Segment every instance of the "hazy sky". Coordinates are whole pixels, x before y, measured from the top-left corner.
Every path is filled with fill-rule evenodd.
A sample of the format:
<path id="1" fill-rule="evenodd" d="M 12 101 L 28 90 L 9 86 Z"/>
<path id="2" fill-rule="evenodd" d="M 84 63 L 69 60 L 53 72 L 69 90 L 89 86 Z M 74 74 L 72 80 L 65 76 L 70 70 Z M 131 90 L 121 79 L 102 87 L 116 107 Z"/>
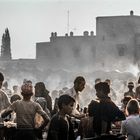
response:
<path id="1" fill-rule="evenodd" d="M 134 15 L 140 15 L 140 0 L 0 0 L 0 41 L 1 39 L 6 27 L 8 27 L 10 32 L 11 40 L 12 58 L 35 58 L 36 52 L 36 42 L 45 42 L 49 41 L 49 38 L 52 32 L 57 32 L 58 36 L 63 36 L 67 33 L 68 15 L 69 10 L 69 31 L 73 31 L 75 35 L 82 35 L 84 30 L 91 31 L 95 32 L 96 22 L 96 17 L 103 16 L 129 15 L 130 10 L 134 10 Z"/>

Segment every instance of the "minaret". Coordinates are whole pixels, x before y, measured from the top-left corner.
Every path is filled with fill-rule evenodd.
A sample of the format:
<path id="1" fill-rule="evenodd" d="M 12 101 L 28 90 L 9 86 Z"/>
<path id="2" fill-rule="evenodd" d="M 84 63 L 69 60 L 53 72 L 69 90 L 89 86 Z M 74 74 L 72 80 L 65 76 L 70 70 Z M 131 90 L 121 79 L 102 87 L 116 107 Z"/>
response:
<path id="1" fill-rule="evenodd" d="M 12 56 L 11 58 L 11 50 L 10 37 L 8 27 L 7 29 L 6 27 L 5 32 L 2 37 L 2 41 L 1 50 L 1 60 L 11 60 Z"/>

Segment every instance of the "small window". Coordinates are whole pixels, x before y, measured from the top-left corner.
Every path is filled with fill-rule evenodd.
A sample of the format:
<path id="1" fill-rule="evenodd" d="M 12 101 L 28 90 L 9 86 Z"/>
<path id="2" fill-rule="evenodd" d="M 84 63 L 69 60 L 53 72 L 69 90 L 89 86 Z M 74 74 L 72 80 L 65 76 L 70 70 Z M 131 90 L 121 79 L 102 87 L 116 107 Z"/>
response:
<path id="1" fill-rule="evenodd" d="M 77 46 L 76 45 L 74 49 L 73 47 L 74 57 L 78 57 L 80 53 L 79 47 Z"/>
<path id="2" fill-rule="evenodd" d="M 126 49 L 126 45 L 124 44 L 118 44 L 117 47 L 118 55 L 120 56 L 124 56 L 125 54 Z"/>

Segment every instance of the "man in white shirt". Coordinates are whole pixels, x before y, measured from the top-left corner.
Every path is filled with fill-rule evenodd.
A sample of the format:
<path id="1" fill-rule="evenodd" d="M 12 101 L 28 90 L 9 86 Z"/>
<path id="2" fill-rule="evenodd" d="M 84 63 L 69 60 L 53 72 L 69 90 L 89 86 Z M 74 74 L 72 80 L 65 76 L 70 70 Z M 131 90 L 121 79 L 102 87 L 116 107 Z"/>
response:
<path id="1" fill-rule="evenodd" d="M 85 87 L 86 82 L 84 78 L 85 77 L 79 76 L 75 78 L 74 82 L 74 86 L 70 89 L 65 92 L 65 94 L 67 94 L 74 98 L 76 102 L 75 108 L 73 114 L 74 115 L 79 115 L 80 114 L 78 110 L 76 109 L 79 105 L 80 107 L 79 100 L 79 95 L 82 90 L 83 92 L 83 90 Z"/>

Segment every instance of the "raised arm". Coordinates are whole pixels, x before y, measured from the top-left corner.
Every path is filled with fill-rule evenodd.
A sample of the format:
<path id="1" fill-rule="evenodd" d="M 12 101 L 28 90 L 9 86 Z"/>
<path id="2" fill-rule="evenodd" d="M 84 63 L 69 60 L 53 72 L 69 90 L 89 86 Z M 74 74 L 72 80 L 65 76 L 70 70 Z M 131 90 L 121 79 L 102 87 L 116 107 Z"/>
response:
<path id="1" fill-rule="evenodd" d="M 1 112 L 1 117 L 4 118 L 6 117 L 15 110 L 15 104 L 17 103 L 12 103 L 14 104 L 11 104 L 8 108 Z"/>
<path id="2" fill-rule="evenodd" d="M 1 117 L 4 118 L 6 117 L 13 112 L 13 110 L 7 109 L 3 111 L 2 110 Z"/>

